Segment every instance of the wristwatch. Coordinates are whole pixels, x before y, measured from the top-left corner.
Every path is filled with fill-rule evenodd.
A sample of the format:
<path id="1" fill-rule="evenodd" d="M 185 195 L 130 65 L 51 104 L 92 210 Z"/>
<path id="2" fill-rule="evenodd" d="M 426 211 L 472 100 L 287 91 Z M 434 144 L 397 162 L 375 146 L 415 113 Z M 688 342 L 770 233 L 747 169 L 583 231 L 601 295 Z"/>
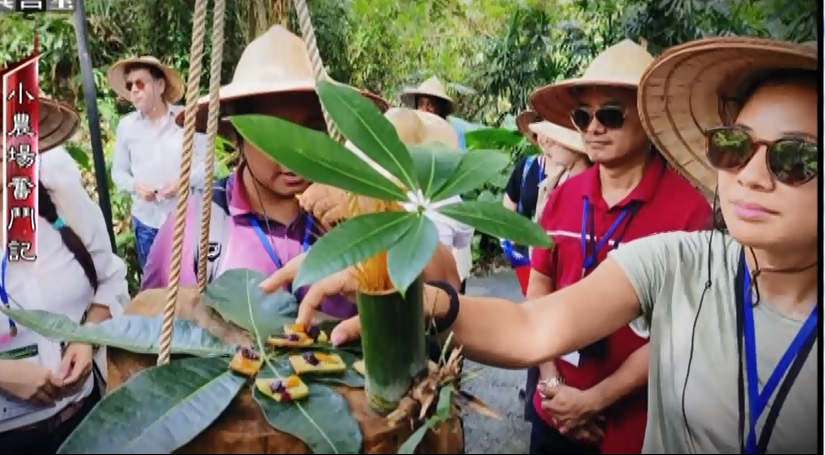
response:
<path id="1" fill-rule="evenodd" d="M 547 388 L 554 388 L 560 385 L 564 384 L 564 379 L 561 375 L 557 375 L 550 378 L 542 380 L 539 384 Z M 541 392 L 539 389 L 539 393 L 544 396 Z"/>

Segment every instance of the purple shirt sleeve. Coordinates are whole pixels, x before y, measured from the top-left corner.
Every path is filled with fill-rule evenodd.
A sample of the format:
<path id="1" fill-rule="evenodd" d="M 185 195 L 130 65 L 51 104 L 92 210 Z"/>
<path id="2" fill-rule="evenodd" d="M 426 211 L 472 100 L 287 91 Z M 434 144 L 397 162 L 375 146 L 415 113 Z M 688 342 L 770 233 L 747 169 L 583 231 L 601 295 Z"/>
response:
<path id="1" fill-rule="evenodd" d="M 153 288 L 160 288 L 168 286 L 171 266 L 171 259 L 175 219 L 174 211 L 168 217 L 159 230 L 152 246 L 143 271 L 141 291 Z M 193 238 L 200 220 L 194 216 L 200 212 L 196 209 L 200 206 L 197 198 L 189 197 L 186 218 L 186 226 L 183 241 L 180 286 L 194 286 L 198 283 L 193 264 L 195 259 L 193 247 L 196 243 Z"/>

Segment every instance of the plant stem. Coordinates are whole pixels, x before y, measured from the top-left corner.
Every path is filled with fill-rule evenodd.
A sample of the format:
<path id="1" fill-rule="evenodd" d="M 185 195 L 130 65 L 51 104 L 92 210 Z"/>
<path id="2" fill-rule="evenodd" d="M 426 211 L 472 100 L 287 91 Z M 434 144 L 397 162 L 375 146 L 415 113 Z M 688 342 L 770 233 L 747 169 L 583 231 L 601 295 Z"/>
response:
<path id="1" fill-rule="evenodd" d="M 366 380 L 366 391 L 370 407 L 380 414 L 385 415 L 396 409 L 400 401 L 406 395 L 414 378 L 427 369 L 427 359 L 425 345 L 425 327 L 422 304 L 423 294 L 423 287 L 420 277 L 408 289 L 405 296 L 396 291 L 377 293 L 358 292 L 357 300 L 358 310 L 362 325 L 361 339 L 367 375 Z"/>

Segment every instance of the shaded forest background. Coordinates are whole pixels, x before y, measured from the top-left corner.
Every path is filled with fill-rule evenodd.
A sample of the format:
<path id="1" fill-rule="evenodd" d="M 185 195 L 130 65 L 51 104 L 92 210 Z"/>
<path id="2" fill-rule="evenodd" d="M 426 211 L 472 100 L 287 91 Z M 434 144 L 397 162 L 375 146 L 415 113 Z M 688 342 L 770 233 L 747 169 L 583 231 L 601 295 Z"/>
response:
<path id="1" fill-rule="evenodd" d="M 507 134 L 479 135 L 469 146 L 502 148 L 511 153 L 514 161 L 524 153 L 533 152 L 528 144 L 514 133 L 513 116 L 523 109 L 529 94 L 538 86 L 579 75 L 588 62 L 607 46 L 626 38 L 645 41 L 654 55 L 669 46 L 701 37 L 728 35 L 764 36 L 800 42 L 816 40 L 820 13 L 814 0 L 309 0 L 319 47 L 330 75 L 337 80 L 374 91 L 397 106 L 399 91 L 435 74 L 448 83 L 451 94 L 458 102 L 456 115 L 478 128 L 488 127 Z M 87 24 L 106 155 L 110 164 L 117 121 L 132 109 L 111 91 L 104 75 L 108 67 L 123 57 L 152 54 L 186 75 L 188 69 L 193 7 L 193 0 L 86 0 Z M 0 67 L 31 52 L 33 32 L 38 30 L 42 51 L 49 51 L 41 60 L 41 88 L 45 93 L 83 109 L 83 97 L 75 31 L 69 15 L 50 14 L 37 16 L 7 15 L 0 17 Z M 297 32 L 296 19 L 289 0 L 228 1 L 222 82 L 227 84 L 246 43 L 277 22 Z M 129 197 L 115 190 L 109 181 L 118 250 L 130 266 L 130 284 L 134 288 L 139 281 L 129 217 Z M 87 177 L 89 193 L 96 198 L 86 119 L 81 131 L 68 147 Z M 496 244 L 479 237 L 473 240 L 477 266 L 483 269 L 498 255 Z M 507 174 L 468 197 L 500 198 Z M 232 165 L 232 154 L 221 141 L 218 145 L 219 173 L 226 173 Z M 203 94 L 208 91 L 208 71 L 204 71 L 201 83 Z M 207 42 L 205 53 L 208 57 L 212 44 Z"/>

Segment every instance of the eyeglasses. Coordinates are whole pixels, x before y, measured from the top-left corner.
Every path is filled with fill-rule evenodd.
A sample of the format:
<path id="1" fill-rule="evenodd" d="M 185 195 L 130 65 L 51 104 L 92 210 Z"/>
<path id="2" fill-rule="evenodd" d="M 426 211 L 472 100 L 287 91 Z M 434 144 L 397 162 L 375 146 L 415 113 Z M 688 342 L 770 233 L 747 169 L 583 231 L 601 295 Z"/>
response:
<path id="1" fill-rule="evenodd" d="M 594 117 L 598 120 L 600 124 L 609 129 L 621 129 L 624 123 L 626 116 L 624 107 L 616 105 L 605 105 L 594 111 L 590 108 L 580 107 L 573 110 L 570 117 L 573 124 L 580 132 L 584 132 L 590 125 Z"/>
<path id="2" fill-rule="evenodd" d="M 797 186 L 805 183 L 818 176 L 818 158 L 819 152 L 817 142 L 811 138 L 799 135 L 789 135 L 774 141 L 767 141 L 754 138 L 749 130 L 741 126 L 727 126 L 708 130 L 705 134 L 707 159 L 715 168 L 723 170 L 736 170 L 745 167 L 763 144 L 767 147 L 766 160 L 769 171 L 776 180 L 786 185 Z"/>
<path id="3" fill-rule="evenodd" d="M 139 90 L 143 90 L 145 87 L 146 83 L 141 79 L 137 79 L 134 81 L 127 81 L 126 84 L 127 91 L 131 91 L 133 86 L 137 88 Z"/>

